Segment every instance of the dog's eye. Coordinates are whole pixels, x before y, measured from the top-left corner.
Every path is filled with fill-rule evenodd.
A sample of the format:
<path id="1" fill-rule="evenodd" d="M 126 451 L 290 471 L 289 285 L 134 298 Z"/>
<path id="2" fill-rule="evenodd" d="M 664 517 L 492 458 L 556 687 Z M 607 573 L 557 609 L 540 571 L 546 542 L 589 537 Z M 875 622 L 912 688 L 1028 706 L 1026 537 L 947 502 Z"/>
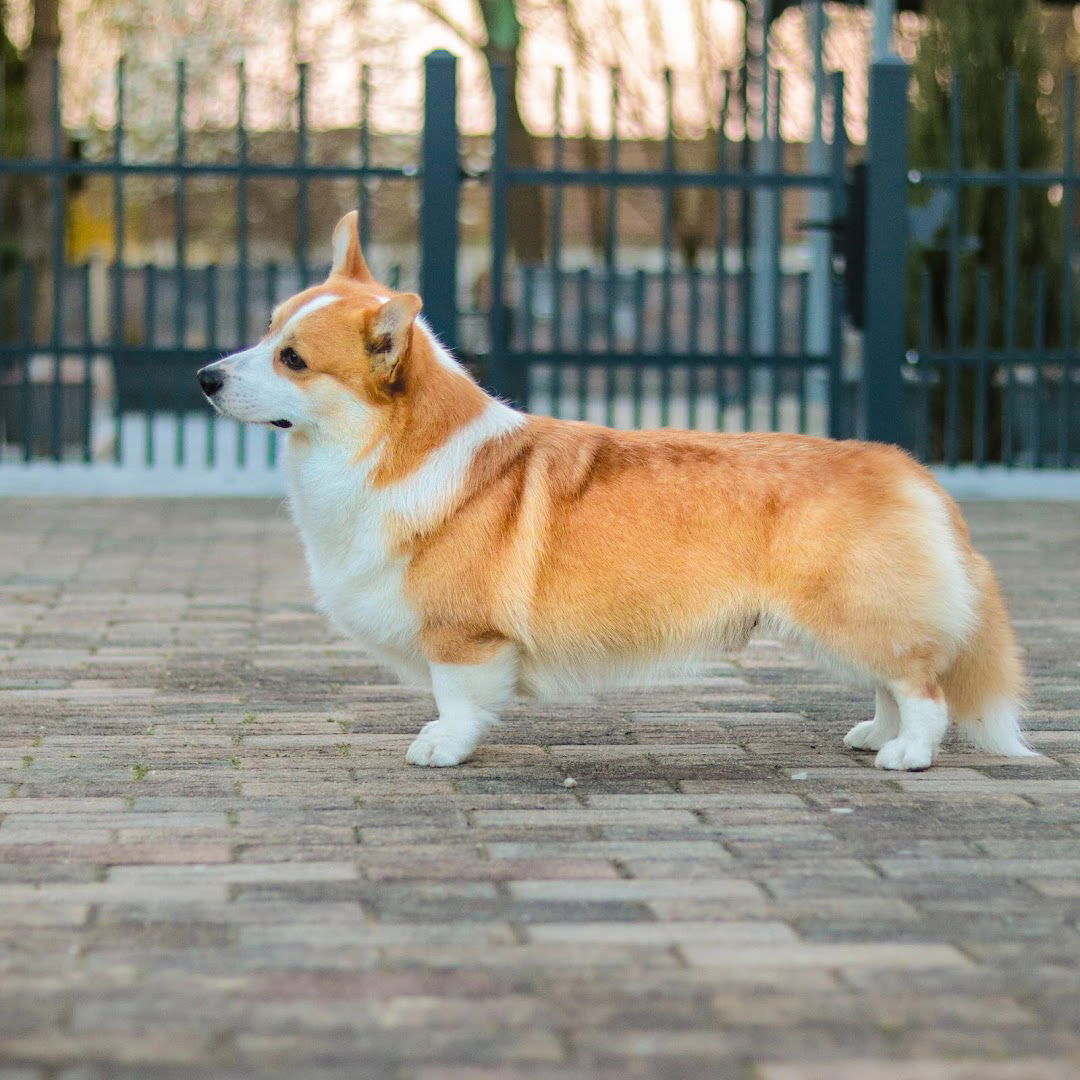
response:
<path id="1" fill-rule="evenodd" d="M 292 347 L 287 347 L 281 351 L 280 356 L 281 362 L 288 368 L 295 371 L 304 370 L 307 366 L 304 360 L 298 355 Z"/>

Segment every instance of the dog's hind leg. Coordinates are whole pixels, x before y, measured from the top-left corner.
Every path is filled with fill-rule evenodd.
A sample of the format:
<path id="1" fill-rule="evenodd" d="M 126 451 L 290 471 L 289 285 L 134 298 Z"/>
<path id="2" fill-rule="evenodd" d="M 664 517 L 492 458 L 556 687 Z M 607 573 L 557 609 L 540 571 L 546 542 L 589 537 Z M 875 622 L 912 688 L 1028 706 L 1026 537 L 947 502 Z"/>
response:
<path id="1" fill-rule="evenodd" d="M 456 765 L 468 758 L 486 733 L 498 720 L 498 713 L 513 701 L 518 679 L 518 657 L 516 647 L 505 643 L 485 661 L 472 664 L 430 663 L 432 684 L 440 718 L 426 724 L 407 752 L 406 759 L 410 764 L 436 767 Z"/>
<path id="2" fill-rule="evenodd" d="M 919 690 L 914 690 L 903 683 L 893 683 L 890 688 L 897 701 L 900 718 L 899 733 L 882 746 L 875 760 L 877 768 L 892 770 L 921 770 L 929 768 L 948 727 L 948 712 L 944 694 L 935 680 Z"/>
<path id="3" fill-rule="evenodd" d="M 899 708 L 895 699 L 890 691 L 882 686 L 876 690 L 876 704 L 874 718 L 855 725 L 843 739 L 844 744 L 856 750 L 878 751 L 889 741 L 897 737 L 900 731 L 901 721 Z"/>

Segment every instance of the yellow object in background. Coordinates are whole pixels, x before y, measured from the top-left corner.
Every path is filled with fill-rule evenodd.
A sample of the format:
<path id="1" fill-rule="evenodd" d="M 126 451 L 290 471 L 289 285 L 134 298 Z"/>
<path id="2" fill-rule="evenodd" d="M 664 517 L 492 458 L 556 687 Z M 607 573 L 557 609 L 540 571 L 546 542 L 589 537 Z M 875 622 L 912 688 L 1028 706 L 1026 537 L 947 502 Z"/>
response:
<path id="1" fill-rule="evenodd" d="M 103 257 L 110 260 L 114 257 L 114 225 L 111 216 L 95 212 L 94 202 L 82 194 L 69 201 L 68 218 L 68 243 L 69 259 L 76 264 L 94 257 Z"/>

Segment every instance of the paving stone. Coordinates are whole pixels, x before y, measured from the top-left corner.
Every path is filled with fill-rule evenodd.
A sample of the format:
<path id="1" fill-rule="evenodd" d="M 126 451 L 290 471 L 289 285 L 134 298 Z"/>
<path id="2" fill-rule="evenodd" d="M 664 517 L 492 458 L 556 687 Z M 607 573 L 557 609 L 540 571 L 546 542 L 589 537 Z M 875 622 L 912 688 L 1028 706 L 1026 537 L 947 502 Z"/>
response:
<path id="1" fill-rule="evenodd" d="M 1065 504 L 969 505 L 975 541 L 999 569 L 1031 671 L 1030 727 L 1043 758 L 1013 764 L 949 744 L 937 767 L 921 775 L 881 773 L 840 739 L 871 706 L 865 692 L 835 683 L 788 645 L 761 638 L 740 657 L 710 657 L 699 676 L 665 685 L 514 708 L 473 761 L 445 772 L 405 767 L 404 748 L 433 711 L 429 696 L 403 688 L 314 612 L 297 537 L 280 504 L 270 500 L 56 500 L 6 500 L 0 515 L 0 1080 L 684 1080 L 1055 1080 L 1080 1073 L 1080 689 L 1080 508 Z"/>
<path id="2" fill-rule="evenodd" d="M 1043 1057 L 1032 1057 L 1027 1059 L 1004 1062 L 983 1060 L 958 1061 L 945 1058 L 908 1061 L 856 1060 L 837 1059 L 810 1064 L 767 1064 L 759 1068 L 757 1075 L 763 1080 L 1071 1080 L 1076 1074 L 1076 1065 Z"/>

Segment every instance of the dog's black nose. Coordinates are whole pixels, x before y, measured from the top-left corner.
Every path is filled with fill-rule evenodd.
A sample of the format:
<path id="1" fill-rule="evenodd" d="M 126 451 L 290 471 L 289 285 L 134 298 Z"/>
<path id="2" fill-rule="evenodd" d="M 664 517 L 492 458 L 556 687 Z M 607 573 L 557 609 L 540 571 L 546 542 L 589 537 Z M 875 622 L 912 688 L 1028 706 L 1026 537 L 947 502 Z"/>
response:
<path id="1" fill-rule="evenodd" d="M 208 367 L 200 370 L 197 374 L 198 381 L 202 390 L 208 397 L 212 396 L 220 390 L 224 382 L 224 378 L 220 372 Z"/>

